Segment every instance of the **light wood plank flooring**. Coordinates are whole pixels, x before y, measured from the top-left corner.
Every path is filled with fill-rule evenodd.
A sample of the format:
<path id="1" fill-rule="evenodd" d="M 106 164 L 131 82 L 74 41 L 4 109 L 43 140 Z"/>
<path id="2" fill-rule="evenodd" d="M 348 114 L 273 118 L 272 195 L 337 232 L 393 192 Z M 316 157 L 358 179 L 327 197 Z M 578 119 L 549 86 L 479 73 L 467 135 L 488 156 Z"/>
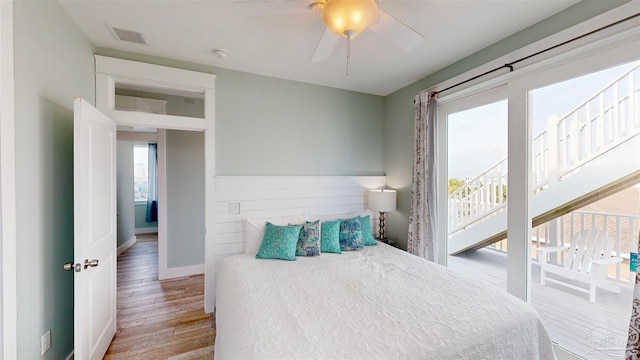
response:
<path id="1" fill-rule="evenodd" d="M 203 311 L 204 297 L 204 276 L 200 275 L 160 281 L 158 279 L 157 244 L 157 235 L 139 236 L 136 244 L 118 257 L 117 331 L 104 359 L 165 359 L 176 360 L 213 359 L 213 347 L 215 339 L 215 331 L 212 327 L 212 317 Z"/>

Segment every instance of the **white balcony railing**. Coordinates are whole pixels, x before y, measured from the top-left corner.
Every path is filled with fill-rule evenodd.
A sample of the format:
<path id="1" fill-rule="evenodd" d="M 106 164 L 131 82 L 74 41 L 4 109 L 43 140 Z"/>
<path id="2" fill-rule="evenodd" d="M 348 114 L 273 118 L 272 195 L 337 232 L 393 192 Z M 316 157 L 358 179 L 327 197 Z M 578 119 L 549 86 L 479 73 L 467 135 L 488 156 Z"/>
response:
<path id="1" fill-rule="evenodd" d="M 541 247 L 554 246 L 569 246 L 574 235 L 584 229 L 597 229 L 605 232 L 613 243 L 613 250 L 611 256 L 623 257 L 623 262 L 609 265 L 608 279 L 630 285 L 634 284 L 635 276 L 631 276 L 629 265 L 630 253 L 637 250 L 640 227 L 640 215 L 606 213 L 582 211 L 574 211 L 532 229 L 532 259 L 537 262 L 537 249 Z M 490 248 L 503 252 L 507 252 L 506 239 L 491 245 Z M 563 267 L 567 254 L 563 256 L 550 255 L 550 261 Z"/>
<path id="2" fill-rule="evenodd" d="M 532 139 L 532 193 L 534 194 L 574 173 L 591 161 L 611 151 L 632 138 L 640 135 L 640 65 L 636 65 L 629 71 L 616 79 L 597 93 L 584 101 L 564 116 L 550 116 L 547 120 L 547 128 Z M 507 196 L 507 158 L 500 162 L 449 195 L 449 235 L 462 230 L 506 208 Z"/>

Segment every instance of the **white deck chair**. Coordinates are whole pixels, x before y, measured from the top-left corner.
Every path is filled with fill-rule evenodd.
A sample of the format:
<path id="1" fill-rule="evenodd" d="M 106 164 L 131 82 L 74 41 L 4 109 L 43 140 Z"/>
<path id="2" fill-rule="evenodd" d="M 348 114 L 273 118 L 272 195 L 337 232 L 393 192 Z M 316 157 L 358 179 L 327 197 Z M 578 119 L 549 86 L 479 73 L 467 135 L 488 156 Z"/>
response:
<path id="1" fill-rule="evenodd" d="M 563 246 L 550 247 L 538 249 L 538 257 L 541 268 L 541 286 L 548 281 L 579 291 L 589 293 L 589 302 L 594 303 L 596 299 L 596 289 L 601 288 L 616 293 L 620 293 L 621 289 L 619 285 L 606 281 L 608 265 L 621 262 L 621 257 L 611 257 L 613 243 L 604 231 L 584 230 L 574 236 L 568 249 Z M 568 250 L 568 255 L 563 266 L 556 265 L 548 262 L 547 255 L 553 253 L 558 253 L 561 257 L 564 250 Z M 575 280 L 589 284 L 588 289 L 571 284 L 570 280 Z M 546 273 L 553 273 L 570 281 L 565 281 L 548 277 Z"/>

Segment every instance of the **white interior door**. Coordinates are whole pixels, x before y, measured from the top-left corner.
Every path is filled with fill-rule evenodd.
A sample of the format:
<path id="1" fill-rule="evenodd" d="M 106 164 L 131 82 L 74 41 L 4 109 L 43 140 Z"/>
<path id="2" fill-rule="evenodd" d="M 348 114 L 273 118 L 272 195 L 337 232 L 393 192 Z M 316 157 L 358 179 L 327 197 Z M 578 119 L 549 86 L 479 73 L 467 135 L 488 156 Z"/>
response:
<path id="1" fill-rule="evenodd" d="M 102 359 L 116 331 L 116 123 L 96 109 L 84 99 L 76 98 L 74 104 L 74 259 L 75 265 L 74 276 L 74 357 L 78 359 Z"/>

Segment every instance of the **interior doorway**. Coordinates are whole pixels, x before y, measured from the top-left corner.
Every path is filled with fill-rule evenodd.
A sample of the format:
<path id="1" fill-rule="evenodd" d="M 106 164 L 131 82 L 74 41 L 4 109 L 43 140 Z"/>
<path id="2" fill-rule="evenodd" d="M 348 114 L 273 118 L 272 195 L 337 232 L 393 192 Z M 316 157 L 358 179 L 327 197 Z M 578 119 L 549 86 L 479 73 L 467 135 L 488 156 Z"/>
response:
<path id="1" fill-rule="evenodd" d="M 205 201 L 203 195 L 205 191 L 205 144 L 203 132 L 161 129 L 145 129 L 145 131 L 133 131 L 123 127 L 118 133 L 118 255 L 136 243 L 136 238 L 146 234 L 158 234 L 158 260 L 160 280 L 204 273 L 205 251 Z"/>
<path id="2" fill-rule="evenodd" d="M 195 131 L 203 134 L 204 150 L 204 191 L 201 197 L 204 201 L 204 209 L 203 213 L 205 226 L 204 263 L 200 268 L 205 274 L 205 311 L 209 313 L 214 312 L 215 296 L 215 259 L 214 248 L 215 164 L 215 75 L 144 63 L 101 56 L 96 55 L 96 107 L 115 121 L 117 125 L 139 127 L 154 127 L 166 129 Z M 131 111 L 122 111 L 115 108 L 117 88 L 128 91 L 152 92 L 196 99 L 202 102 L 202 116 L 191 116 L 142 112 L 135 109 Z M 184 268 L 173 274 L 168 272 L 161 253 L 163 214 L 160 207 L 159 212 L 159 237 L 160 277 L 171 275 L 179 276 Z M 162 183 L 159 183 L 159 201 L 162 201 Z M 162 162 L 160 150 L 158 162 Z M 159 131 L 159 145 L 162 136 Z M 186 270 L 194 270 L 188 266 Z"/>
<path id="3" fill-rule="evenodd" d="M 153 234 L 157 236 L 159 231 L 158 222 L 158 179 L 160 171 L 164 172 L 164 169 L 158 169 L 157 155 L 158 151 L 158 130 L 154 128 L 141 131 L 121 127 L 118 132 L 117 147 L 117 216 L 117 254 L 120 255 L 136 243 L 138 235 Z"/>

